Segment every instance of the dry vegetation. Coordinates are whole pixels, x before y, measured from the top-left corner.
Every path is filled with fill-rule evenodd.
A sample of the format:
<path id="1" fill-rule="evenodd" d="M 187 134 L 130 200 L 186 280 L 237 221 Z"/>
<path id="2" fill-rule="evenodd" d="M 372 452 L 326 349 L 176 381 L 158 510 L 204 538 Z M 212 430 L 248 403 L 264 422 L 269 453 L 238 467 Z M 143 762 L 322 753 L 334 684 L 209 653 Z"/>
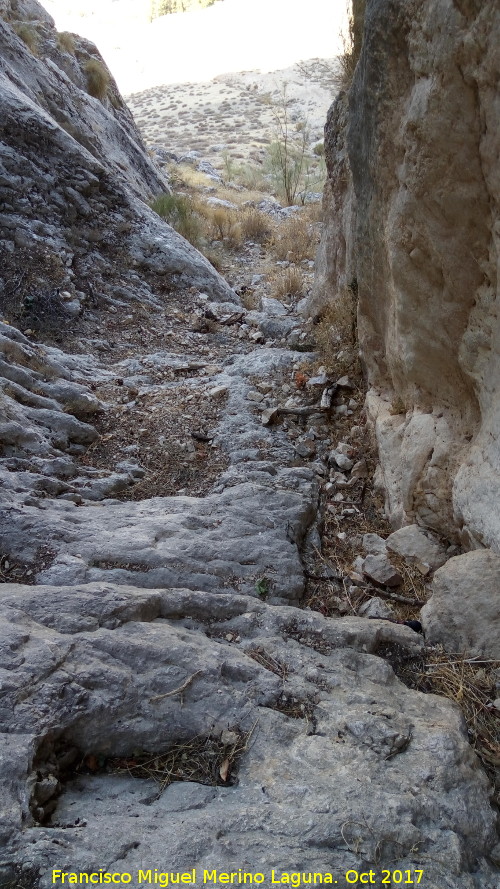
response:
<path id="1" fill-rule="evenodd" d="M 110 81 L 110 75 L 104 64 L 99 59 L 89 58 L 85 64 L 85 71 L 87 82 L 87 90 L 90 95 L 102 101 L 106 97 Z"/>
<path id="2" fill-rule="evenodd" d="M 18 36 L 26 45 L 34 55 L 37 55 L 39 44 L 39 36 L 34 26 L 25 22 L 21 22 L 13 25 L 14 30 Z"/>
<path id="3" fill-rule="evenodd" d="M 428 650 L 424 666 L 417 680 L 417 686 L 420 690 L 442 695 L 454 701 L 461 709 L 466 722 L 470 740 L 491 778 L 495 782 L 497 801 L 500 805 L 500 720 L 491 702 L 496 696 L 496 684 L 500 667 L 500 660 L 495 661 L 446 652 L 439 647 Z"/>
<path id="4" fill-rule="evenodd" d="M 65 31 L 59 33 L 57 39 L 58 44 L 59 48 L 68 53 L 74 56 L 75 52 L 75 45 L 74 36 L 69 32 Z"/>
<path id="5" fill-rule="evenodd" d="M 303 293 L 304 283 L 304 279 L 303 274 L 300 269 L 293 265 L 283 270 L 275 277 L 272 292 L 272 297 L 280 300 L 290 296 L 298 296 Z"/>
<path id="6" fill-rule="evenodd" d="M 309 212 L 305 211 L 299 215 L 295 215 L 282 223 L 276 230 L 273 238 L 272 249 L 276 259 L 281 261 L 288 260 L 296 264 L 305 259 L 314 260 L 318 242 L 318 235 L 317 226 L 308 220 Z"/>
<path id="7" fill-rule="evenodd" d="M 324 364 L 328 367 L 334 369 L 341 376 L 348 372 L 359 378 L 360 372 L 357 337 L 357 303 L 356 284 L 354 281 L 350 286 L 345 288 L 327 303 L 323 309 L 314 329 L 315 339 Z"/>
<path id="8" fill-rule="evenodd" d="M 211 736 L 202 736 L 173 745 L 164 753 L 153 754 L 148 752 L 138 753 L 128 757 L 107 758 L 104 768 L 109 773 L 126 774 L 136 778 L 155 780 L 158 787 L 157 797 L 174 781 L 186 781 L 215 786 L 220 785 L 225 786 L 230 785 L 235 774 L 238 762 L 247 749 L 251 733 L 245 733 L 238 729 L 224 732 L 221 737 Z M 91 771 L 98 771 L 98 757 L 90 755 L 85 758 L 84 765 Z"/>
<path id="9" fill-rule="evenodd" d="M 263 213 L 256 209 L 251 208 L 242 213 L 241 220 L 241 226 L 244 238 L 250 240 L 265 243 L 269 240 L 272 230 L 271 224 L 268 217 Z"/>

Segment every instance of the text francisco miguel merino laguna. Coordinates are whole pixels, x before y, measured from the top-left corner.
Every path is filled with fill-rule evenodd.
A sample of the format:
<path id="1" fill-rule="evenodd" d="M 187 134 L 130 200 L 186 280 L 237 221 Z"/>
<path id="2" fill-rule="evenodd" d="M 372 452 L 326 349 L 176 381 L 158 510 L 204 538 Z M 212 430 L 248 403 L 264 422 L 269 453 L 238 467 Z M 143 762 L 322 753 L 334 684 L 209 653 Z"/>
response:
<path id="1" fill-rule="evenodd" d="M 129 884 L 133 881 L 139 884 L 147 884 L 165 887 L 180 884 L 196 884 L 198 877 L 196 868 L 184 873 L 176 872 L 160 872 L 156 869 L 139 870 L 135 876 L 129 873 L 108 872 L 103 869 L 93 873 L 75 872 L 66 872 L 59 870 L 52 870 L 52 884 L 62 884 L 66 885 L 85 884 L 95 885 L 100 884 Z M 215 870 L 203 870 L 199 875 L 199 881 L 204 884 L 212 885 L 223 884 L 261 884 L 265 881 L 272 884 L 288 884 L 293 887 L 297 887 L 303 884 L 333 884 L 337 882 L 332 873 L 304 873 L 286 873 L 272 870 L 270 876 L 259 872 L 251 873 L 240 870 L 233 872 L 222 872 Z M 347 881 L 357 883 L 359 877 L 356 872 L 352 871 L 354 879 Z M 372 882 L 370 879 L 362 882 Z"/>

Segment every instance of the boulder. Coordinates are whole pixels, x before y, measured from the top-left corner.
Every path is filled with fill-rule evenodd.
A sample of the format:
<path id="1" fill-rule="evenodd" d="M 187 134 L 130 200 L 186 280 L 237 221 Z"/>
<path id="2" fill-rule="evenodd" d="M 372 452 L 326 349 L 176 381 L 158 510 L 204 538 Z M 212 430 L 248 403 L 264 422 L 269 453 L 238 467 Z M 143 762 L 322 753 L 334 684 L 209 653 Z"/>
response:
<path id="1" fill-rule="evenodd" d="M 362 542 L 363 549 L 368 554 L 386 554 L 387 549 L 386 542 L 381 536 L 375 533 L 367 533 L 363 535 Z"/>
<path id="2" fill-rule="evenodd" d="M 389 604 L 379 597 L 372 597 L 359 608 L 358 615 L 367 618 L 380 618 L 382 619 L 394 617 L 394 611 Z"/>
<path id="3" fill-rule="evenodd" d="M 432 644 L 441 643 L 448 651 L 468 653 L 496 659 L 500 658 L 500 556 L 490 550 L 477 550 L 450 559 L 435 573 L 432 584 L 432 596 L 421 611 L 421 618 L 427 641 Z"/>

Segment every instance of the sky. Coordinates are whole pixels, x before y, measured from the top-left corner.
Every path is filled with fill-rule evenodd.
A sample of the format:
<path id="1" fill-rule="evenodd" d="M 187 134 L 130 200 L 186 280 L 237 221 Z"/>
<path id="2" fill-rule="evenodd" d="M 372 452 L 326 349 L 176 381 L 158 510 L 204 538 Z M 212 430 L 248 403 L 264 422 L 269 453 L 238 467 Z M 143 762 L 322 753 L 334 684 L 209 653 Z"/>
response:
<path id="1" fill-rule="evenodd" d="M 58 29 L 73 31 L 95 41 L 117 81 L 120 89 L 125 95 L 158 85 L 191 81 L 200 82 L 233 71 L 252 70 L 271 71 L 286 67 L 301 59 L 336 56 L 342 47 L 340 33 L 345 24 L 346 0 L 225 0 L 205 9 L 161 17 L 149 23 L 149 0 L 76 0 L 72 4 L 59 0 L 45 0 L 44 5 L 55 19 Z"/>

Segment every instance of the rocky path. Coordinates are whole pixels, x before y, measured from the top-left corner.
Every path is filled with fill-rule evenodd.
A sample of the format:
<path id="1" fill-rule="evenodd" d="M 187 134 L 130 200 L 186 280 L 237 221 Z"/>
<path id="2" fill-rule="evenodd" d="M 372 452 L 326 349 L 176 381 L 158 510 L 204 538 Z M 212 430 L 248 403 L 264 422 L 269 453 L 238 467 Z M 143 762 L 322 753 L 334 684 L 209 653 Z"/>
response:
<path id="1" fill-rule="evenodd" d="M 287 337 L 311 338 L 297 313 L 263 296 L 260 314 L 235 302 L 211 302 L 203 292 L 190 292 L 168 342 L 173 351 L 134 348 L 134 356 L 100 361 L 37 346 L 5 323 L 1 332 L 8 382 L 3 394 L 18 411 L 10 420 L 11 449 L 2 460 L 2 665 L 3 781 L 2 864 L 6 874 L 17 861 L 17 885 L 25 887 L 40 871 L 40 886 L 49 886 L 51 868 L 80 872 L 100 868 L 130 875 L 137 886 L 139 870 L 197 871 L 196 885 L 202 885 L 203 870 L 259 872 L 270 886 L 273 873 L 321 871 L 346 886 L 344 873 L 371 865 L 427 873 L 427 886 L 494 886 L 484 863 L 474 877 L 478 855 L 492 843 L 493 817 L 488 804 L 488 785 L 466 741 L 459 713 L 448 701 L 409 690 L 397 680 L 388 662 L 417 663 L 422 656 L 423 638 L 406 626 L 354 616 L 332 619 L 303 607 L 307 578 L 329 573 L 313 556 L 321 546 L 318 530 L 320 490 L 338 527 L 353 520 L 352 510 L 336 494 L 360 489 L 366 472 L 359 449 L 359 413 L 352 415 L 352 383 L 312 372 L 315 357 L 289 348 Z M 372 534 L 373 564 L 360 565 L 347 586 L 330 584 L 330 606 L 369 598 L 369 577 L 388 585 L 395 580 L 378 574 L 387 560 L 381 539 Z M 148 447 L 163 455 L 164 474 L 146 466 Z M 183 484 L 175 496 L 153 496 L 167 475 L 169 484 Z M 185 317 L 211 324 L 205 332 L 189 330 Z M 353 423 L 350 434 L 337 441 L 336 423 Z M 93 454 L 111 462 L 93 467 Z"/>

